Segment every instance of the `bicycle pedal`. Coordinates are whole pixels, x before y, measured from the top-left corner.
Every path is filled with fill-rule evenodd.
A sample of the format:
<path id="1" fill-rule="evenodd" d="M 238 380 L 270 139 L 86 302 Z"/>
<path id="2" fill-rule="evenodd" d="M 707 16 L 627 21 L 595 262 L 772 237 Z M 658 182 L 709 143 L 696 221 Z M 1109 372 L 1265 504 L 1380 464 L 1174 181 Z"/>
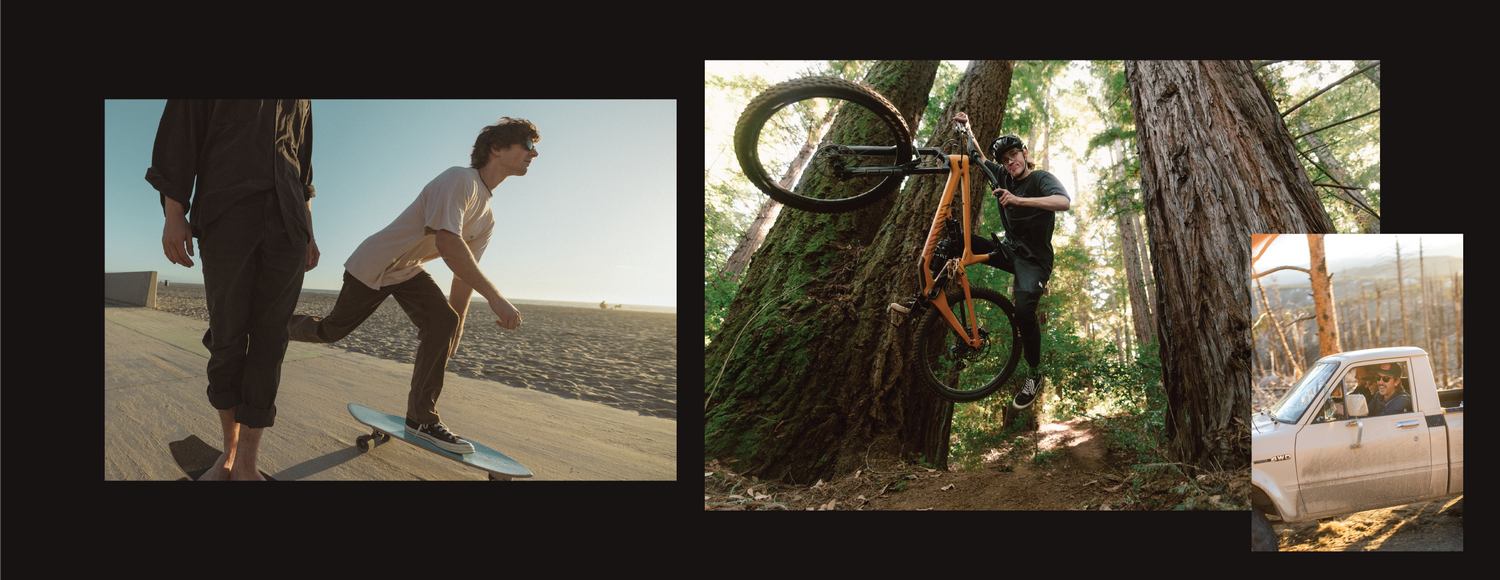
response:
<path id="1" fill-rule="evenodd" d="M 901 323 L 905 321 L 910 312 L 918 303 L 917 297 L 909 297 L 902 303 L 891 303 L 888 305 L 887 312 L 890 324 L 894 327 L 899 327 Z M 891 314 L 893 311 L 900 315 Z"/>
<path id="2" fill-rule="evenodd" d="M 889 324 L 894 328 L 899 328 L 902 322 L 906 321 L 906 315 L 910 310 L 896 303 L 890 303 L 887 309 L 888 319 Z M 900 314 L 899 315 L 891 314 L 892 310 Z"/>

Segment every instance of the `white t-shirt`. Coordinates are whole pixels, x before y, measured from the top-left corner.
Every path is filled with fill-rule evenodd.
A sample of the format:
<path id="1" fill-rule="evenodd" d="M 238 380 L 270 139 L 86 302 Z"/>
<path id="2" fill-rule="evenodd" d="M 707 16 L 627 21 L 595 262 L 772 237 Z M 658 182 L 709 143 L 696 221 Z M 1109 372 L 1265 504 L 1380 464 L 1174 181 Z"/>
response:
<path id="1" fill-rule="evenodd" d="M 445 230 L 461 235 L 477 262 L 482 257 L 493 230 L 494 221 L 489 204 L 491 194 L 476 169 L 456 166 L 446 170 L 427 184 L 414 202 L 389 226 L 366 239 L 343 265 L 356 278 L 373 289 L 405 282 L 423 271 L 421 265 L 424 258 L 436 252 L 436 231 Z"/>

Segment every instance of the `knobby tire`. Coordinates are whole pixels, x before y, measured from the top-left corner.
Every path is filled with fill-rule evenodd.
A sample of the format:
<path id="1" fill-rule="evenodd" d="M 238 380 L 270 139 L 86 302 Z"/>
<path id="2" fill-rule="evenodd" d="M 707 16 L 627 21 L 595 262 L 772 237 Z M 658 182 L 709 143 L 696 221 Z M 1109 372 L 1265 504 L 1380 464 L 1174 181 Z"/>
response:
<path id="1" fill-rule="evenodd" d="M 892 103 L 870 87 L 850 81 L 833 77 L 805 77 L 774 85 L 759 95 L 749 104 L 737 123 L 734 140 L 736 154 L 746 177 L 757 187 L 774 199 L 792 208 L 815 213 L 837 213 L 860 209 L 895 191 L 904 179 L 902 175 L 888 176 L 869 190 L 844 199 L 819 199 L 800 195 L 781 186 L 776 178 L 768 174 L 760 161 L 758 148 L 760 134 L 767 121 L 779 110 L 795 102 L 815 98 L 839 99 L 862 106 L 876 115 L 895 137 L 897 151 L 893 165 L 901 165 L 911 160 L 914 153 L 910 133 L 905 120 Z"/>
<path id="2" fill-rule="evenodd" d="M 1018 328 L 1014 324 L 1015 308 L 1002 293 L 987 288 L 971 287 L 970 292 L 974 300 L 979 326 L 990 333 L 985 345 L 980 352 L 966 352 L 967 345 L 962 342 L 935 305 L 928 307 L 914 333 L 913 350 L 920 379 L 942 397 L 957 402 L 970 402 L 989 396 L 1006 383 L 1016 370 L 1021 356 Z M 964 296 L 961 290 L 946 296 L 955 316 L 966 328 L 970 324 L 967 313 L 963 311 Z"/>

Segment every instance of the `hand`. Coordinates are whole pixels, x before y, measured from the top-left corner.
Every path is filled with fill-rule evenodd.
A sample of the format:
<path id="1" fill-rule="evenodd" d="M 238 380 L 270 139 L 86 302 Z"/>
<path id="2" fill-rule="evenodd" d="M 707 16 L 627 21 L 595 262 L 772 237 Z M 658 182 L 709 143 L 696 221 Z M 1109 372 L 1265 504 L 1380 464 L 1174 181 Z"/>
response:
<path id="1" fill-rule="evenodd" d="M 954 121 L 958 123 L 968 123 L 969 120 L 966 113 L 960 112 L 954 116 Z"/>
<path id="2" fill-rule="evenodd" d="M 317 266 L 319 260 L 320 254 L 315 240 L 309 240 L 307 251 L 307 258 L 305 266 L 305 271 L 309 271 Z"/>
<path id="3" fill-rule="evenodd" d="M 191 228 L 186 218 L 181 215 L 171 215 L 169 211 L 162 240 L 166 257 L 173 263 L 192 268 L 194 262 L 188 257 L 193 255 L 193 246 Z"/>
<path id="4" fill-rule="evenodd" d="M 506 300 L 502 299 L 498 302 L 490 302 L 490 307 L 499 319 L 496 323 L 503 328 L 512 330 L 518 328 L 522 322 L 520 314 L 518 310 Z"/>
<path id="5" fill-rule="evenodd" d="M 993 192 L 999 201 L 1000 206 L 1021 205 L 1021 198 L 1002 188 L 997 188 Z"/>

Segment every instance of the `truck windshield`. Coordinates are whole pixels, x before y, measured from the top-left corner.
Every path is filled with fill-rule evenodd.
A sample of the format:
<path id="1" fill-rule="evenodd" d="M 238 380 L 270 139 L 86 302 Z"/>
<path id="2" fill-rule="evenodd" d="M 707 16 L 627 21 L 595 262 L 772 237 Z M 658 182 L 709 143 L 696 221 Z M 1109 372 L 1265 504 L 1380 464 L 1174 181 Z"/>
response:
<path id="1" fill-rule="evenodd" d="M 1314 400 L 1328 379 L 1339 366 L 1335 363 L 1320 363 L 1310 370 L 1277 402 L 1269 408 L 1270 415 L 1279 422 L 1288 423 L 1293 423 L 1297 421 L 1306 409 Z"/>

